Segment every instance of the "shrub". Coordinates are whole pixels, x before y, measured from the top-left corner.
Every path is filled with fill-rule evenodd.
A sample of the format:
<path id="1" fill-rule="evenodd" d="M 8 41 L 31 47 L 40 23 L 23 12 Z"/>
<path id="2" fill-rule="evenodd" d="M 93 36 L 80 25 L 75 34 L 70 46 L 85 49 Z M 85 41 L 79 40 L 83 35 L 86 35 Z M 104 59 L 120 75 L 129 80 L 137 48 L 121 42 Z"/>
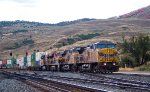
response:
<path id="1" fill-rule="evenodd" d="M 12 33 L 15 34 L 23 32 L 28 32 L 28 30 L 27 30 L 21 29 L 23 30 L 17 30 Z"/>
<path id="2" fill-rule="evenodd" d="M 146 64 L 144 65 L 143 65 L 137 68 L 137 70 L 142 71 L 150 71 L 150 64 Z"/>
<path id="3" fill-rule="evenodd" d="M 132 68 L 138 65 L 137 64 L 135 61 L 135 58 L 129 55 L 124 55 L 126 56 L 121 56 L 120 66 L 124 68 L 127 67 Z M 126 65 L 126 66 L 125 67 L 125 65 Z"/>
<path id="4" fill-rule="evenodd" d="M 97 36 L 101 36 L 100 35 L 99 33 L 94 33 L 90 34 L 84 34 L 74 35 L 77 37 L 82 38 L 80 39 L 85 40 L 93 38 Z"/>
<path id="5" fill-rule="evenodd" d="M 14 46 L 6 47 L 4 48 L 7 49 L 7 50 L 20 48 L 21 46 L 30 45 L 34 44 L 34 41 L 31 39 L 25 39 L 22 41 L 16 42 L 15 41 Z"/>

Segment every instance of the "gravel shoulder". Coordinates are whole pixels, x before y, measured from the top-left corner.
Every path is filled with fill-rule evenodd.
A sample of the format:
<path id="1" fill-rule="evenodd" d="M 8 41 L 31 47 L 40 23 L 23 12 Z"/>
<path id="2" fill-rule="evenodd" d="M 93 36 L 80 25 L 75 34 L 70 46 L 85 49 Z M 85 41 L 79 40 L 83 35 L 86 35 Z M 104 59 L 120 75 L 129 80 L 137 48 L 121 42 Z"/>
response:
<path id="1" fill-rule="evenodd" d="M 120 73 L 125 74 L 131 74 L 144 75 L 149 75 L 150 77 L 150 71 L 133 71 L 123 70 L 118 71 L 120 72 L 115 72 L 116 74 Z"/>
<path id="2" fill-rule="evenodd" d="M 27 85 L 24 83 L 14 79 L 9 79 L 5 78 L 5 75 L 4 77 L 1 73 L 0 76 L 0 92 L 40 92 L 40 91 L 28 85 Z"/>

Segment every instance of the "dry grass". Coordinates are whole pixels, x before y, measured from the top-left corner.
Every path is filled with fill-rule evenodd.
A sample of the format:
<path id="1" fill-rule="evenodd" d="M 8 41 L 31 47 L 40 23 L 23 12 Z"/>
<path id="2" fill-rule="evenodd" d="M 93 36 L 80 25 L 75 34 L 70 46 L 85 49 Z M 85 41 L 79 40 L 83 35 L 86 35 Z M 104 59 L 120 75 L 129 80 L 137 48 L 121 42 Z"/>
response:
<path id="1" fill-rule="evenodd" d="M 128 71 L 133 71 L 137 69 L 133 68 L 119 68 L 119 70 Z"/>
<path id="2" fill-rule="evenodd" d="M 136 67 L 135 70 L 142 71 L 150 71 L 150 61 L 145 64 L 139 67 Z"/>

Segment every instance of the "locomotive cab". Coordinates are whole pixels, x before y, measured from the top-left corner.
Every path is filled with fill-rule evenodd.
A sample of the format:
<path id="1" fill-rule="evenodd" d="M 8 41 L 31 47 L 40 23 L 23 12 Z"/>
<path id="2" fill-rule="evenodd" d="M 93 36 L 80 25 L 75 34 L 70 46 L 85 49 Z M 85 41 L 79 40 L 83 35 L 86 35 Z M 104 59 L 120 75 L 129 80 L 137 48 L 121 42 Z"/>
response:
<path id="1" fill-rule="evenodd" d="M 96 44 L 97 49 L 99 66 L 101 67 L 101 71 L 104 72 L 115 72 L 119 70 L 118 61 L 117 51 L 116 48 L 116 44 L 115 44 L 111 42 L 106 42 L 104 43 Z"/>

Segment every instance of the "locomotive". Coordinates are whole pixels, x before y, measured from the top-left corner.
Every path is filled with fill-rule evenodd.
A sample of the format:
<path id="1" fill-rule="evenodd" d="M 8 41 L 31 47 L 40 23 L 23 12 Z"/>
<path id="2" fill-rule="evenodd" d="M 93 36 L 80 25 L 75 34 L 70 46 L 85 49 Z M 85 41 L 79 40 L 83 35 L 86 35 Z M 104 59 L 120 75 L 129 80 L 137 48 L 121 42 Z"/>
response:
<path id="1" fill-rule="evenodd" d="M 39 70 L 56 71 L 62 71 L 79 72 L 85 72 L 83 71 L 91 72 L 106 73 L 110 73 L 119 71 L 118 58 L 118 52 L 116 48 L 116 44 L 112 42 L 108 41 L 101 41 L 87 46 L 85 47 L 77 47 L 66 50 L 58 51 L 51 52 L 50 54 L 44 55 L 41 57 L 43 64 L 44 65 L 40 66 Z"/>

